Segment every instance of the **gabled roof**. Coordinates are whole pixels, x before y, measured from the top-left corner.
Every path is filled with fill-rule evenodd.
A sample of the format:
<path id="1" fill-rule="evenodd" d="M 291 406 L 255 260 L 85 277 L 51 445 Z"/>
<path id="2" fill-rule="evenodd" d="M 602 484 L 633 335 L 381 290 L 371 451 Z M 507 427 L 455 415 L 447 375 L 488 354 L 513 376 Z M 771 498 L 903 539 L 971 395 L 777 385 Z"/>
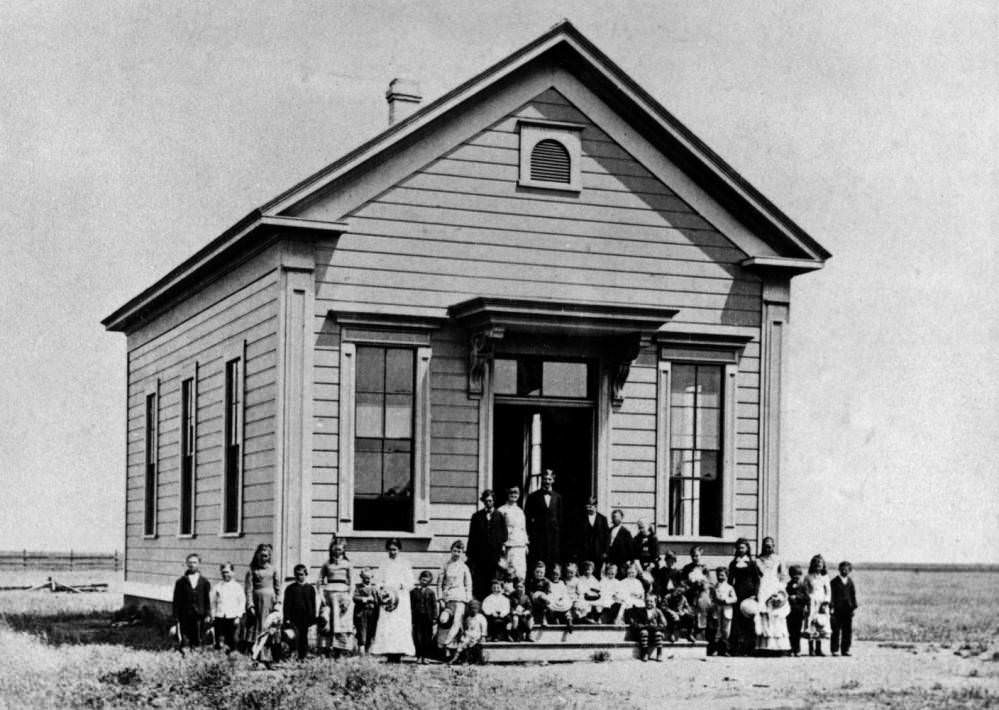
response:
<path id="1" fill-rule="evenodd" d="M 518 50 L 261 206 L 174 270 L 102 321 L 109 330 L 125 330 L 140 314 L 193 278 L 211 259 L 231 252 L 259 234 L 260 228 L 272 229 L 279 225 L 285 230 L 344 232 L 346 226 L 295 219 L 287 216 L 296 206 L 311 199 L 340 178 L 378 162 L 385 155 L 420 137 L 469 101 L 536 62 L 551 61 L 568 70 L 625 119 L 701 187 L 778 253 L 763 260 L 752 254 L 744 263 L 745 267 L 790 275 L 818 269 L 831 254 L 749 183 L 576 29 L 568 20 L 564 20 L 539 37 Z"/>

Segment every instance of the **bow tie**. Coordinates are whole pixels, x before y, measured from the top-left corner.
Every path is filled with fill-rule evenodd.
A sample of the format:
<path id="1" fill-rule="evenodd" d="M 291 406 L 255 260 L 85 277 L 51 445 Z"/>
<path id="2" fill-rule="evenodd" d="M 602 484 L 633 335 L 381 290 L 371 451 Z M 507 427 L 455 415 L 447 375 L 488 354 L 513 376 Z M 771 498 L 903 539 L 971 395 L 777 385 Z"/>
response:
<path id="1" fill-rule="evenodd" d="M 186 577 L 187 576 L 190 576 L 198 574 L 198 572 L 189 570 L 185 572 Z"/>

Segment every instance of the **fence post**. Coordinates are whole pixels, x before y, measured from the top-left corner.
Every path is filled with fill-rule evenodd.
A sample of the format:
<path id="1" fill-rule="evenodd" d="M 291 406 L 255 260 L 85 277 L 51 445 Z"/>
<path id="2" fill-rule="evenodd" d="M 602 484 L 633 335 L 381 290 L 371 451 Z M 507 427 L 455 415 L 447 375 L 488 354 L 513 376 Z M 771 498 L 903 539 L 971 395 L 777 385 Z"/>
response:
<path id="1" fill-rule="evenodd" d="M 116 573 L 119 569 L 119 551 L 116 549 L 114 552 L 114 570 Z"/>
<path id="2" fill-rule="evenodd" d="M 22 553 L 22 566 L 25 570 L 27 567 L 27 550 L 23 548 Z"/>
<path id="3" fill-rule="evenodd" d="M 71 571 L 74 570 L 74 554 L 72 549 L 70 549 L 69 554 L 69 568 Z"/>

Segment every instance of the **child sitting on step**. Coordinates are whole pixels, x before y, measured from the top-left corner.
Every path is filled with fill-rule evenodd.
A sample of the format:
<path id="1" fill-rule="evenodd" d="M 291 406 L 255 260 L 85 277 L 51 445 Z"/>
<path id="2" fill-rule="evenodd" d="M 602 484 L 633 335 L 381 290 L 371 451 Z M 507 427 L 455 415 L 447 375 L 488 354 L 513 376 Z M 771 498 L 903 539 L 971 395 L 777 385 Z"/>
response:
<path id="1" fill-rule="evenodd" d="M 667 621 L 665 615 L 656 605 L 656 597 L 650 593 L 645 598 L 643 607 L 632 610 L 630 624 L 637 635 L 640 652 L 640 660 L 644 662 L 648 660 L 654 648 L 656 653 L 654 660 L 659 663 L 662 659 L 662 644 L 667 628 Z"/>
<path id="2" fill-rule="evenodd" d="M 548 597 L 551 590 L 551 583 L 546 576 L 546 564 L 539 560 L 535 565 L 532 576 L 526 581 L 526 590 L 531 600 L 532 615 L 535 623 L 539 623 L 543 626 L 547 624 Z"/>
<path id="3" fill-rule="evenodd" d="M 546 600 L 546 617 L 549 622 L 555 624 L 564 624 L 568 626 L 568 632 L 572 632 L 572 620 L 571 616 L 572 602 L 566 583 L 561 578 L 561 566 L 555 563 L 552 568 L 548 594 Z"/>
<path id="4" fill-rule="evenodd" d="M 510 640 L 511 624 L 511 601 L 502 591 L 502 582 L 495 578 L 491 583 L 491 593 L 482 601 L 482 612 L 487 621 L 488 639 L 493 640 Z"/>
<path id="5" fill-rule="evenodd" d="M 481 603 L 473 598 L 467 605 L 468 610 L 465 617 L 462 632 L 454 654 L 447 665 L 463 662 L 481 664 L 483 660 L 482 651 L 482 643 L 487 639 L 488 625 L 486 618 L 481 612 Z"/>
<path id="6" fill-rule="evenodd" d="M 531 641 L 531 632 L 533 628 L 533 617 L 531 600 L 528 594 L 523 580 L 515 579 L 514 584 L 514 591 L 509 595 L 511 611 L 510 618 L 510 640 L 515 641 Z"/>

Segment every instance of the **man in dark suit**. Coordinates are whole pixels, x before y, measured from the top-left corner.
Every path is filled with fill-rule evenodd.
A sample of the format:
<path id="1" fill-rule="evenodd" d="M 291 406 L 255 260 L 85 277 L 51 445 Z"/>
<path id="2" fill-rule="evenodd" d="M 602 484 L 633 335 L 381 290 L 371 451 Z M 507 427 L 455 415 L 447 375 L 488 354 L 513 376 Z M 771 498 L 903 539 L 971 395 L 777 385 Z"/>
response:
<path id="1" fill-rule="evenodd" d="M 635 558 L 634 552 L 633 537 L 631 533 L 623 524 L 623 511 L 619 509 L 614 509 L 611 515 L 611 527 L 609 533 L 609 543 L 606 562 L 614 564 L 617 568 L 617 575 L 619 579 L 624 577 L 628 563 Z"/>
<path id="2" fill-rule="evenodd" d="M 186 557 L 186 573 L 175 582 L 173 597 L 173 614 L 180 632 L 180 647 L 182 650 L 185 640 L 190 647 L 200 647 L 203 628 L 211 623 L 210 595 L 211 585 L 200 573 L 200 556 L 194 552 Z"/>
<path id="3" fill-rule="evenodd" d="M 483 510 L 476 511 L 472 516 L 470 521 L 466 554 L 473 581 L 473 596 L 481 602 L 490 592 L 490 583 L 496 573 L 498 561 L 502 555 L 507 538 L 507 530 L 504 516 L 496 511 L 494 491 L 486 489 L 480 498 L 484 506 Z"/>
<path id="4" fill-rule="evenodd" d="M 849 656 L 852 642 L 852 623 L 854 612 L 857 607 L 856 592 L 854 583 L 850 576 L 853 567 L 850 562 L 844 561 L 839 564 L 839 575 L 833 578 L 830 583 L 831 595 L 831 635 L 830 650 L 834 656 L 839 650 L 843 656 Z"/>
<path id="5" fill-rule="evenodd" d="M 596 574 L 599 578 L 607 552 L 609 540 L 609 527 L 606 517 L 597 511 L 597 500 L 594 496 L 586 500 L 584 513 L 578 525 L 575 537 L 576 541 L 574 558 L 579 566 L 586 561 L 593 562 Z"/>
<path id="6" fill-rule="evenodd" d="M 554 564 L 562 562 L 561 535 L 563 524 L 563 503 L 560 495 L 553 490 L 554 474 L 551 469 L 546 469 L 542 476 L 542 487 L 527 497 L 524 510 L 529 541 L 528 553 L 529 557 L 528 574 L 532 571 L 538 561 L 544 562 L 548 576 Z"/>

